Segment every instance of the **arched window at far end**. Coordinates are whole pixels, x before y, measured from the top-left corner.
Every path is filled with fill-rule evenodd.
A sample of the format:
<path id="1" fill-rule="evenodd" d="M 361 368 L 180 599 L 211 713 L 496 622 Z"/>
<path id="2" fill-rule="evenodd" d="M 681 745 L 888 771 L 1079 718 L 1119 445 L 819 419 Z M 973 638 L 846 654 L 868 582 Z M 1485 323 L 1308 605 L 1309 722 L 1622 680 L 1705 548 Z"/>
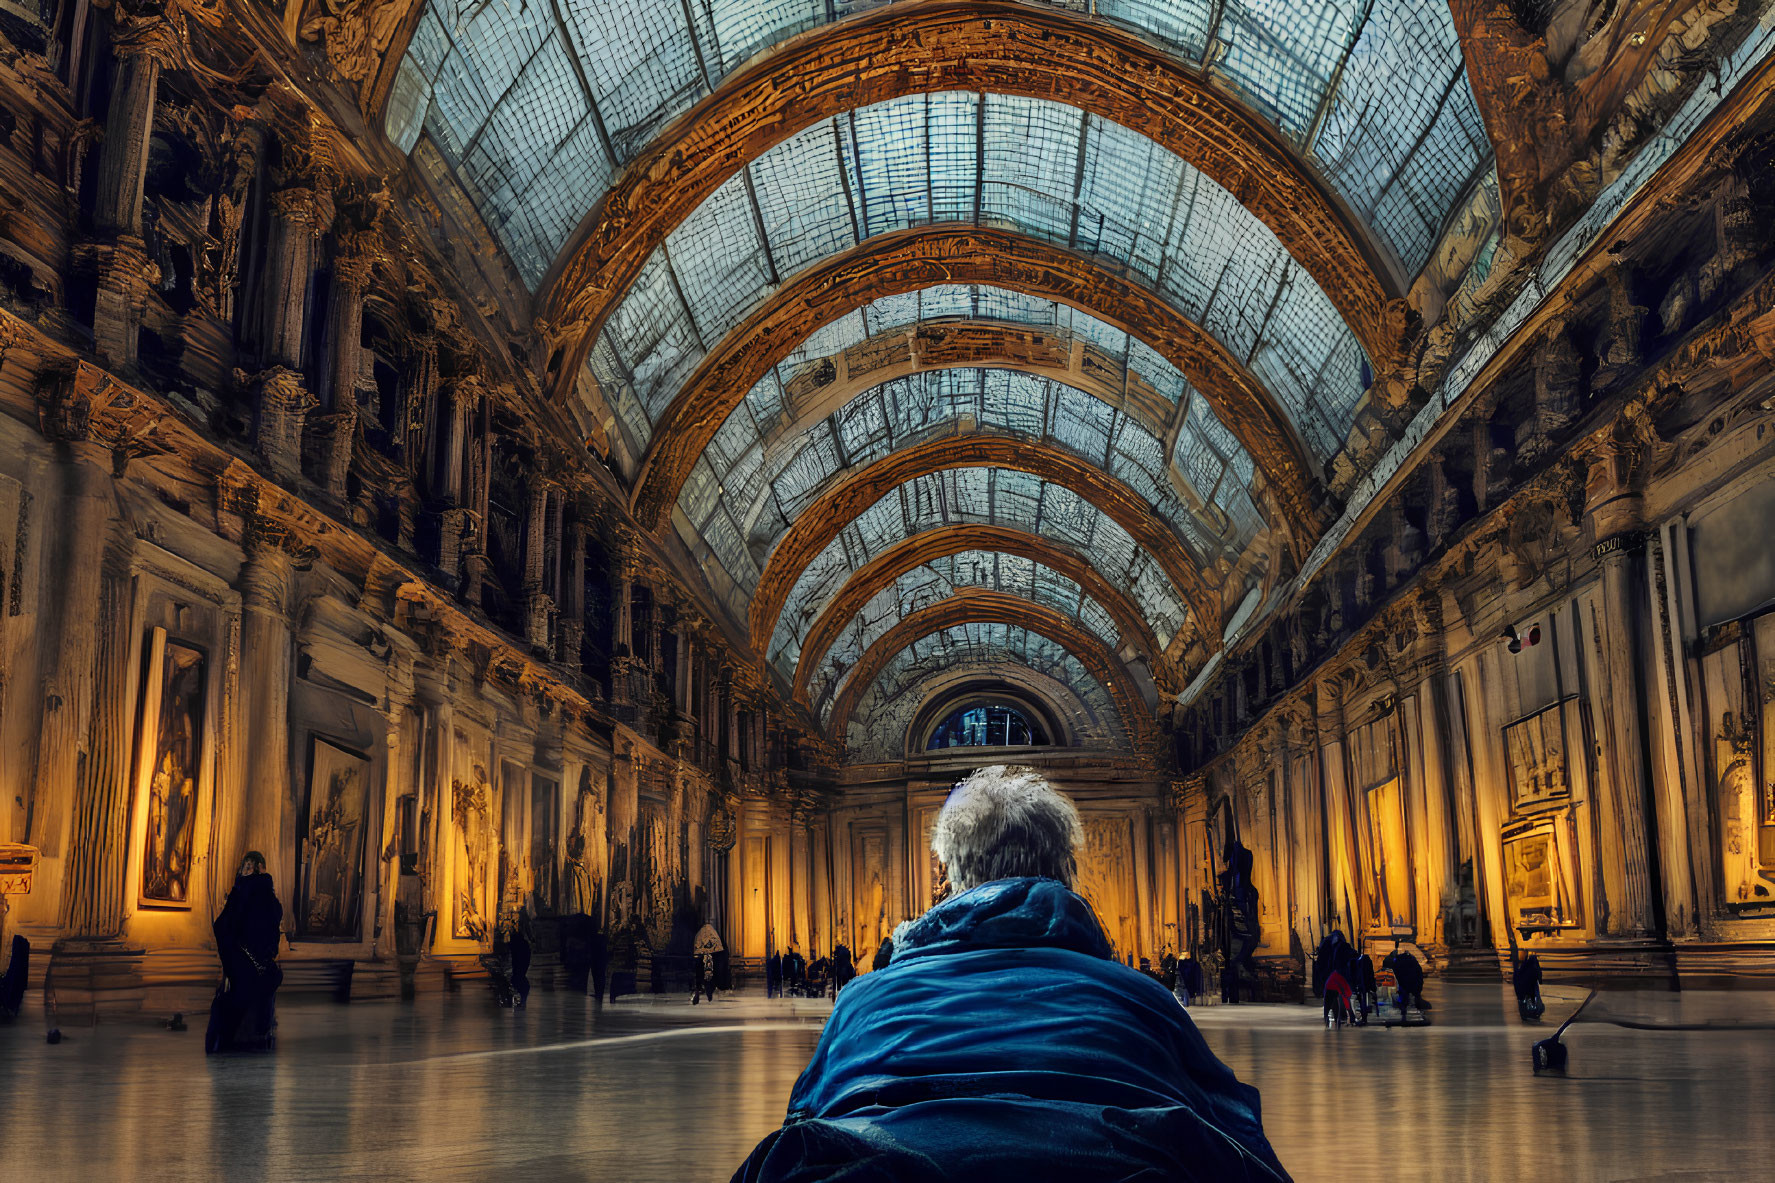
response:
<path id="1" fill-rule="evenodd" d="M 950 714 L 935 728 L 927 745 L 927 750 L 957 747 L 1046 746 L 1051 742 L 1043 727 L 1016 708 L 1002 705 L 974 705 L 961 708 Z"/>

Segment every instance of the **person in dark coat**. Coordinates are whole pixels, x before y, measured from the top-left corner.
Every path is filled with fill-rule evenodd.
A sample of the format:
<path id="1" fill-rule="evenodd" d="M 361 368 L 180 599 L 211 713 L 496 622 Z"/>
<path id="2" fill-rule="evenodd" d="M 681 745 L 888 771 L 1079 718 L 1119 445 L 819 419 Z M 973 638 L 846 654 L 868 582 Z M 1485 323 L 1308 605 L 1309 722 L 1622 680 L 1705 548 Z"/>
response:
<path id="1" fill-rule="evenodd" d="M 595 929 L 590 939 L 590 994 L 602 1002 L 609 974 L 610 958 L 610 943 L 608 935 L 601 929 Z"/>
<path id="2" fill-rule="evenodd" d="M 1409 951 L 1403 948 L 1398 948 L 1387 958 L 1398 984 L 1398 1005 L 1403 1016 L 1409 1006 L 1415 1006 L 1421 1011 L 1429 1009 L 1422 996 L 1425 978 L 1421 965 Z"/>
<path id="3" fill-rule="evenodd" d="M 856 973 L 852 951 L 840 941 L 835 947 L 832 956 L 832 974 L 835 992 L 841 989 L 855 977 Z"/>
<path id="4" fill-rule="evenodd" d="M 1179 964 L 1179 978 L 1180 996 L 1187 1006 L 1193 1004 L 1201 997 L 1205 990 L 1205 978 L 1200 961 L 1191 952 Z"/>
<path id="5" fill-rule="evenodd" d="M 1517 964 L 1513 972 L 1513 988 L 1518 1001 L 1520 1017 L 1526 1022 L 1538 1022 L 1545 1011 L 1545 1003 L 1541 995 L 1541 983 L 1543 979 L 1543 973 L 1537 955 L 1530 954 Z"/>
<path id="6" fill-rule="evenodd" d="M 767 998 L 777 997 L 781 994 L 782 984 L 782 968 L 780 955 L 772 951 L 767 957 L 765 963 L 765 971 L 767 994 Z"/>
<path id="7" fill-rule="evenodd" d="M 275 993 L 284 976 L 276 961 L 282 936 L 281 923 L 283 912 L 263 855 L 255 851 L 246 856 L 224 906 L 213 927 L 225 982 L 213 1000 L 205 1044 L 208 1053 L 236 1050 L 272 1050 L 275 1045 Z"/>
<path id="8" fill-rule="evenodd" d="M 1034 770 L 993 766 L 974 773 L 951 793 L 934 827 L 932 846 L 954 885 L 955 895 L 896 929 L 891 963 L 841 992 L 812 1057 L 792 1093 L 784 1126 L 764 1139 L 733 1176 L 735 1183 L 820 1179 L 889 1180 L 1179 1179 L 1278 1183 L 1288 1178 L 1262 1131 L 1259 1097 L 1216 1058 L 1189 1019 L 1158 981 L 1118 963 L 1090 905 L 1071 890 L 1083 834 L 1076 809 Z"/>
<path id="9" fill-rule="evenodd" d="M 28 939 L 15 933 L 11 942 L 11 954 L 4 976 L 0 978 L 0 1017 L 15 1018 L 21 1009 L 28 978 L 30 945 Z"/>
<path id="10" fill-rule="evenodd" d="M 1358 1025 L 1365 1025 L 1370 1012 L 1376 1010 L 1377 978 L 1372 958 L 1359 949 L 1352 947 L 1348 962 L 1347 978 L 1353 994 L 1356 1010 L 1356 1021 Z"/>
<path id="11" fill-rule="evenodd" d="M 1340 971 L 1345 943 L 1341 930 L 1334 929 L 1323 939 L 1316 952 L 1313 965 L 1313 991 L 1315 997 L 1323 997 L 1328 979 L 1332 973 Z"/>
<path id="12" fill-rule="evenodd" d="M 511 967 L 511 981 L 514 993 L 514 1005 L 519 1008 L 525 1007 L 530 989 L 528 974 L 533 952 L 530 937 L 530 923 L 526 910 L 520 909 L 515 920 L 509 944 Z"/>

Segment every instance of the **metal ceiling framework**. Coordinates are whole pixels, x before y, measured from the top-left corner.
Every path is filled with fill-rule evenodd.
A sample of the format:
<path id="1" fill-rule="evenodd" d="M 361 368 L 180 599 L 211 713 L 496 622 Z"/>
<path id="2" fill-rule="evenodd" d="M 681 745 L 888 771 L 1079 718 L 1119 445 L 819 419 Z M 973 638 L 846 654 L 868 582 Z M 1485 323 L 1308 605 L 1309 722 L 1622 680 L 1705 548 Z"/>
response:
<path id="1" fill-rule="evenodd" d="M 904 573 L 870 600 L 818 662 L 807 691 L 814 710 L 824 710 L 831 695 L 872 646 L 900 622 L 931 606 L 981 590 L 1012 597 L 1031 607 L 1039 605 L 1051 610 L 1099 640 L 1111 652 L 1125 660 L 1124 638 L 1113 614 L 1077 581 L 1052 567 L 1015 554 L 978 550 L 970 550 L 934 559 L 918 569 Z"/>
<path id="2" fill-rule="evenodd" d="M 874 615 L 887 620 L 890 606 L 896 617 L 905 615 L 901 581 L 908 575 L 928 571 L 936 576 L 940 561 L 966 555 L 982 566 L 985 558 L 1000 559 L 1008 556 L 1030 561 L 1069 579 L 1108 613 L 1123 642 L 1152 657 L 1164 652 L 1138 604 L 1101 574 L 1089 556 L 1072 547 L 1024 530 L 991 525 L 954 525 L 925 531 L 897 542 L 862 565 L 818 615 L 801 647 L 792 684 L 797 700 L 811 705 L 809 685 L 816 669 L 823 671 L 831 667 L 826 655 L 842 634 L 852 633 L 851 648 L 858 653 L 874 631 L 863 618 L 883 592 L 893 590 L 892 602 Z M 1176 689 L 1166 685 L 1169 666 L 1161 661 L 1150 663 L 1161 689 Z M 981 577 L 958 583 L 953 572 L 948 575 L 952 587 L 984 582 Z"/>
<path id="3" fill-rule="evenodd" d="M 1137 491 L 1178 536 L 1194 564 L 1206 567 L 1216 558 L 1234 556 L 1263 523 L 1249 499 L 1231 501 L 1237 515 L 1222 524 L 1205 520 L 1203 501 L 1170 483 L 1165 439 L 1135 415 L 1070 384 L 1008 368 L 972 366 L 921 371 L 867 388 L 824 420 L 763 455 L 763 463 L 699 465 L 680 497 L 678 510 L 709 539 L 711 520 L 718 510 L 742 512 L 742 523 L 713 523 L 744 540 L 746 551 L 722 555 L 730 577 L 749 591 L 760 569 L 753 556 L 764 556 L 818 494 L 843 474 L 929 436 L 960 429 L 1013 435 L 1068 451 Z M 756 452 L 739 453 L 748 462 Z"/>
<path id="4" fill-rule="evenodd" d="M 1255 478 L 1255 464 L 1179 370 L 1134 337 L 1063 305 L 992 288 L 947 285 L 875 303 L 820 332 L 772 370 L 728 416 L 692 470 L 678 498 L 676 514 L 707 545 L 737 589 L 750 592 L 762 557 L 816 488 L 833 475 L 951 419 L 961 418 L 1055 440 L 1085 455 L 1103 457 L 1112 473 L 1146 490 L 1201 560 L 1234 559 L 1264 526 L 1288 528 Z M 988 311 L 1006 320 L 979 319 Z"/>
<path id="5" fill-rule="evenodd" d="M 971 518 L 982 504 L 994 508 L 1001 481 L 1005 496 L 1036 500 L 1032 510 L 1045 513 L 1052 530 L 1063 531 L 1069 519 L 1096 524 L 1098 514 L 1113 521 L 1170 582 L 1198 623 L 1218 619 L 1219 595 L 1167 524 L 1136 492 L 1094 463 L 1047 444 L 1018 437 L 983 434 L 969 431 L 924 440 L 849 472 L 808 505 L 772 551 L 751 601 L 750 640 L 755 653 L 775 653 L 785 606 L 814 561 L 867 511 L 893 510 L 881 504 L 890 494 L 898 494 L 903 522 L 935 525 L 945 521 L 943 505 L 952 503 Z M 1072 492 L 1072 499 L 1048 495 L 1055 486 Z M 980 475 L 964 486 L 960 474 L 972 470 Z M 1091 506 L 1095 515 L 1074 514 L 1083 503 Z M 937 483 L 919 486 L 920 478 L 936 478 Z M 866 553 L 876 550 L 865 539 Z"/>
<path id="6" fill-rule="evenodd" d="M 1154 732 L 1154 719 L 1126 668 L 1096 637 L 1053 609 L 1013 595 L 968 588 L 903 618 L 871 646 L 840 684 L 821 715 L 830 735 L 843 739 L 861 696 L 873 687 L 895 658 L 911 649 L 916 642 L 965 625 L 1000 626 L 1039 638 L 1064 650 L 1106 692 L 1122 724 L 1139 741 Z"/>
<path id="7" fill-rule="evenodd" d="M 1447 8 L 1404 0 L 1094 0 L 1090 3 L 798 0 L 690 0 L 662 6 L 602 0 L 430 0 L 397 72 L 386 128 L 403 150 L 427 136 L 538 297 L 556 397 L 583 419 L 582 368 L 640 463 L 631 506 L 644 529 L 674 521 L 711 567 L 711 588 L 747 615 L 753 648 L 843 732 L 853 710 L 900 711 L 931 653 L 967 652 L 1099 682 L 1104 709 L 1144 735 L 1153 720 L 1124 661 L 1143 658 L 1156 683 L 1169 686 L 1185 636 L 1219 644 L 1223 572 L 1266 530 L 1299 560 L 1332 518 L 1320 473 L 1342 446 L 1369 383 L 1393 365 L 1410 319 L 1401 296 L 1492 154 Z M 989 603 L 1042 623 L 1050 636 L 946 615 Z"/>
<path id="8" fill-rule="evenodd" d="M 1261 380 L 1213 336 L 1156 292 L 1078 252 L 1015 232 L 939 224 L 884 233 L 798 274 L 720 341 L 658 413 L 650 445 L 631 500 L 636 519 L 645 528 L 658 529 L 704 451 L 731 414 L 772 369 L 822 327 L 871 302 L 941 284 L 977 283 L 1066 304 L 1140 339 L 1183 374 L 1249 454 L 1287 515 L 1312 537 L 1331 517 L 1318 472 L 1319 460 Z"/>
<path id="9" fill-rule="evenodd" d="M 1143 614 L 1160 653 L 1183 647 L 1189 608 L 1168 574 L 1119 522 L 1065 481 L 1050 481 L 1022 471 L 951 467 L 885 490 L 879 499 L 846 523 L 793 580 L 770 637 L 768 650 L 779 672 L 796 668 L 810 628 L 848 590 L 854 577 L 876 556 L 951 530 L 974 531 L 984 544 L 992 529 L 1010 529 L 1068 548 L 1083 556 L 1112 588 Z"/>

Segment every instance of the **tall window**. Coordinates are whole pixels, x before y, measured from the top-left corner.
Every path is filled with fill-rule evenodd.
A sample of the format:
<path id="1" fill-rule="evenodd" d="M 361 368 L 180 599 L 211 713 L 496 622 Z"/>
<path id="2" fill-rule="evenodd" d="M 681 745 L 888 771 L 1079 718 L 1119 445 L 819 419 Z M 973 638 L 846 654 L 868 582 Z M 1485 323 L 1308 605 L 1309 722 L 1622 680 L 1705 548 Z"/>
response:
<path id="1" fill-rule="evenodd" d="M 975 746 L 1016 746 L 1045 745 L 1050 742 L 1044 730 L 1016 708 L 1002 705 L 985 705 L 961 708 L 950 715 L 934 730 L 926 749 Z"/>

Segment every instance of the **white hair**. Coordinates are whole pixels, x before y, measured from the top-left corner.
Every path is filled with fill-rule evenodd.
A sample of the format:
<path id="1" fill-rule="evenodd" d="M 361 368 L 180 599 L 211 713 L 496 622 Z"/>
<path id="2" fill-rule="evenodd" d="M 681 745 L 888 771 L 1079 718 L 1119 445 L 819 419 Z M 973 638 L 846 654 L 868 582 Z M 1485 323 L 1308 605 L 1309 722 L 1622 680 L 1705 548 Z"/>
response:
<path id="1" fill-rule="evenodd" d="M 1076 852 L 1084 837 L 1077 809 L 1034 768 L 1020 765 L 996 765 L 977 770 L 952 791 L 936 820 L 931 843 L 932 851 L 946 868 L 950 883 L 958 893 L 997 879 L 1017 877 L 1046 877 L 1071 887 L 1076 876 Z"/>

